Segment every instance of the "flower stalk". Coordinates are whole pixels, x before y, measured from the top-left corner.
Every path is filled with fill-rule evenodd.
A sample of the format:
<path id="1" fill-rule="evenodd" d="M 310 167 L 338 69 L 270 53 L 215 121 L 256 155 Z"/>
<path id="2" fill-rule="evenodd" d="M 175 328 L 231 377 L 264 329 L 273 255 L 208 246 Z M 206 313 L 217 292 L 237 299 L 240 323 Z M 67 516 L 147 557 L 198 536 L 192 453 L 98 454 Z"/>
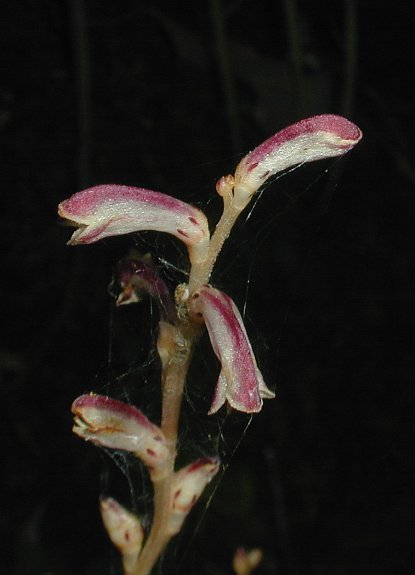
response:
<path id="1" fill-rule="evenodd" d="M 160 313 L 157 347 L 161 366 L 161 387 L 162 405 L 160 425 L 154 424 L 137 408 L 107 397 L 91 394 L 82 396 L 73 402 L 74 431 L 78 436 L 99 446 L 131 452 L 146 466 L 153 485 L 154 513 L 150 531 L 146 539 L 140 521 L 112 499 L 101 501 L 101 513 L 110 538 L 121 554 L 125 575 L 149 575 L 170 539 L 179 532 L 190 510 L 219 469 L 219 460 L 207 456 L 193 462 L 179 470 L 175 470 L 181 406 L 189 368 L 193 350 L 205 325 L 221 368 L 208 414 L 214 414 L 224 406 L 249 414 L 262 410 L 263 400 L 276 397 L 263 380 L 240 313 L 230 297 L 209 284 L 215 262 L 237 219 L 259 189 L 275 174 L 298 164 L 342 155 L 349 151 L 362 137 L 359 128 L 344 118 L 332 115 L 321 115 L 303 120 L 277 133 L 244 157 L 236 168 L 235 174 L 219 178 L 215 189 L 223 200 L 223 213 L 211 237 L 206 216 L 198 209 L 172 197 L 146 189 L 117 185 L 101 185 L 79 192 L 59 205 L 59 214 L 77 227 L 68 244 L 89 244 L 108 237 L 148 230 L 168 233 L 182 241 L 188 250 L 190 267 L 188 284 L 176 286 L 174 302 L 168 288 L 148 258 L 124 258 L 116 268 L 116 278 L 121 288 L 116 305 L 137 303 L 143 293 L 149 294 L 157 303 Z M 248 573 L 256 566 L 257 562 L 240 555 L 237 573 Z"/>

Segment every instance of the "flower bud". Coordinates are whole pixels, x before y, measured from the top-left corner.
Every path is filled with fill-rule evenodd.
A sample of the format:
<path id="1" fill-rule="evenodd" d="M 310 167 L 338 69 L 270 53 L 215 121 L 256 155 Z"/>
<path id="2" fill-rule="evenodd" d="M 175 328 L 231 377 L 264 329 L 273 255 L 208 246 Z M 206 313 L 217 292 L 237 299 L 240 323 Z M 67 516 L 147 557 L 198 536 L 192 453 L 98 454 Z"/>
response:
<path id="1" fill-rule="evenodd" d="M 199 498 L 206 486 L 216 474 L 219 470 L 219 460 L 211 457 L 205 457 L 195 461 L 189 465 L 181 469 L 174 475 L 172 488 L 171 511 L 169 523 L 169 534 L 173 535 L 179 532 L 186 517 L 195 503 Z"/>
<path id="2" fill-rule="evenodd" d="M 250 575 L 262 561 L 262 551 L 256 548 L 248 551 L 241 547 L 236 551 L 233 561 L 233 568 L 236 574 L 237 575 Z"/>
<path id="3" fill-rule="evenodd" d="M 144 532 L 140 520 L 135 515 L 128 511 L 115 500 L 111 498 L 105 498 L 100 501 L 100 510 L 104 526 L 113 544 L 121 553 L 124 569 L 126 573 L 130 572 L 136 561 L 141 549 L 144 537 Z"/>

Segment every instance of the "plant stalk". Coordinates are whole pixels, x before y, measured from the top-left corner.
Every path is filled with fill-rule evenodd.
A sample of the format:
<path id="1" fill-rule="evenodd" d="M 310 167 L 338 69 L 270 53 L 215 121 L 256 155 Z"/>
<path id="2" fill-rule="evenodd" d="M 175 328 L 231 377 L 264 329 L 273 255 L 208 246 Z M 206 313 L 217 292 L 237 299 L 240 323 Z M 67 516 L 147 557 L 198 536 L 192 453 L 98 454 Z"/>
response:
<path id="1" fill-rule="evenodd" d="M 235 206 L 232 201 L 225 205 L 223 213 L 218 223 L 210 241 L 208 255 L 202 265 L 192 268 L 190 273 L 188 286 L 190 295 L 191 294 L 205 284 L 208 283 L 215 263 L 224 243 L 228 237 L 236 220 L 241 213 L 241 209 Z"/>
<path id="2" fill-rule="evenodd" d="M 189 367 L 191 352 L 196 336 L 196 331 L 191 326 L 183 324 L 182 329 L 177 330 L 180 337 L 180 346 L 176 345 L 174 350 L 163 370 L 162 377 L 162 417 L 161 428 L 166 438 L 169 449 L 169 454 L 163 478 L 154 483 L 154 516 L 151 531 L 134 568 L 129 575 L 149 575 L 152 569 L 172 536 L 169 532 L 169 524 L 172 484 L 176 454 L 179 420 L 184 387 Z"/>

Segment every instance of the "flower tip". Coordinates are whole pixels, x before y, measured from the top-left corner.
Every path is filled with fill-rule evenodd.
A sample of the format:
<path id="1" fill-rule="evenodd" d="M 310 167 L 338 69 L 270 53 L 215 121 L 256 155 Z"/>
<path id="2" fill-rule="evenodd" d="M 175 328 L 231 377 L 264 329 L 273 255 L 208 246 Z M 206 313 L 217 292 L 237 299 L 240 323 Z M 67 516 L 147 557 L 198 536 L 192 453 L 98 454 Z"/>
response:
<path id="1" fill-rule="evenodd" d="M 328 134 L 333 134 L 343 141 L 347 141 L 355 145 L 360 141 L 363 135 L 359 127 L 349 120 L 341 116 L 332 114 L 325 114 L 312 117 L 308 120 L 312 128 L 316 132 L 325 132 Z M 302 121 L 306 123 L 307 119 Z"/>

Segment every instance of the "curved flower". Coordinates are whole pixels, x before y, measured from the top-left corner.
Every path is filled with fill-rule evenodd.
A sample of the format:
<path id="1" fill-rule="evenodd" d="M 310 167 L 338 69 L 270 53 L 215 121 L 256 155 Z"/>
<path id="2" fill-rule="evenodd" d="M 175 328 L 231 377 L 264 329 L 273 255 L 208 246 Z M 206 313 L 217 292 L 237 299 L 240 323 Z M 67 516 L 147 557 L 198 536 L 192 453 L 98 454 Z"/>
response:
<path id="1" fill-rule="evenodd" d="M 189 301 L 189 311 L 195 317 L 202 317 L 206 325 L 214 351 L 221 363 L 222 368 L 218 380 L 209 414 L 215 413 L 226 401 L 235 409 L 247 413 L 255 413 L 261 411 L 263 398 L 274 398 L 275 394 L 268 389 L 259 370 L 240 314 L 232 299 L 222 292 L 208 285 L 206 285 L 194 292 Z"/>
<path id="2" fill-rule="evenodd" d="M 79 192 L 59 204 L 58 212 L 61 217 L 75 224 L 78 228 L 74 233 L 68 243 L 72 245 L 93 243 L 107 237 L 126 234 L 139 231 L 150 230 L 165 232 L 172 234 L 184 242 L 188 249 L 191 262 L 197 262 L 204 259 L 209 244 L 209 232 L 207 219 L 200 210 L 177 199 L 161 193 L 142 188 L 138 188 L 120 185 L 99 185 Z"/>
<path id="3" fill-rule="evenodd" d="M 268 139 L 244 157 L 237 167 L 235 174 L 235 184 L 234 191 L 235 205 L 242 210 L 249 202 L 251 197 L 268 178 L 292 166 L 317 160 L 343 155 L 353 148 L 362 138 L 362 133 L 356 125 L 341 116 L 326 114 L 311 117 L 300 121 L 280 131 Z"/>
<path id="4" fill-rule="evenodd" d="M 139 302 L 143 292 L 148 293 L 157 303 L 162 317 L 174 321 L 176 313 L 172 297 L 166 284 L 158 274 L 156 269 L 151 262 L 151 258 L 144 256 L 144 258 L 134 257 L 127 257 L 120 260 L 117 265 L 114 271 L 115 280 L 120 284 L 122 290 L 116 301 L 117 306 Z"/>
<path id="5" fill-rule="evenodd" d="M 138 409 L 128 404 L 100 395 L 91 394 L 78 397 L 72 404 L 72 411 L 75 416 L 73 432 L 82 438 L 99 446 L 128 451 L 134 453 L 148 467 L 153 480 L 161 478 L 168 453 L 165 437 L 160 428 L 149 421 L 147 417 Z"/>
<path id="6" fill-rule="evenodd" d="M 106 498 L 100 500 L 100 510 L 104 526 L 112 542 L 121 554 L 124 568 L 126 573 L 130 572 L 136 561 L 141 549 L 144 537 L 144 531 L 139 518 L 127 510 L 112 498 Z"/>
<path id="7" fill-rule="evenodd" d="M 173 535 L 179 532 L 184 521 L 193 506 L 199 498 L 207 485 L 219 470 L 220 464 L 218 459 L 209 457 L 204 457 L 197 460 L 175 473 L 173 479 L 172 488 L 171 509 L 169 521 L 169 533 Z"/>

